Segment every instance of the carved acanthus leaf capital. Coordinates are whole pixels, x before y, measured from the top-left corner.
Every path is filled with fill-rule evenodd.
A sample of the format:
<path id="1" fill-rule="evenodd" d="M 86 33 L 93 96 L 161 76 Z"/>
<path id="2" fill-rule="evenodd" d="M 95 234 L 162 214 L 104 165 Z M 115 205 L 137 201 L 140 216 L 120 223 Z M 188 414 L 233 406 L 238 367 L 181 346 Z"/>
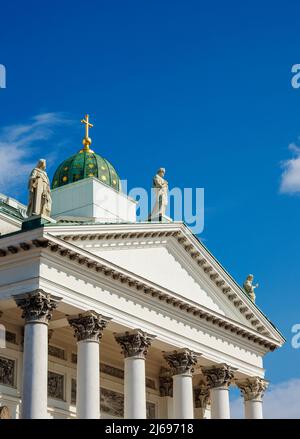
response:
<path id="1" fill-rule="evenodd" d="M 171 368 L 174 375 L 187 374 L 191 374 L 194 370 L 193 366 L 195 366 L 198 358 L 200 354 L 198 354 L 188 349 L 182 349 L 169 352 L 164 352 L 164 357 L 167 362 Z"/>
<path id="2" fill-rule="evenodd" d="M 210 389 L 212 388 L 225 387 L 229 387 L 234 375 L 234 369 L 225 363 L 220 365 L 216 365 L 207 367 L 202 367 L 202 371 L 206 379 L 208 385 Z"/>
<path id="3" fill-rule="evenodd" d="M 26 323 L 33 322 L 47 323 L 52 317 L 53 312 L 59 302 L 60 298 L 55 297 L 50 294 L 45 292 L 42 290 L 36 290 L 36 291 L 23 295 L 15 297 L 16 304 L 22 309 L 22 318 L 24 318 Z"/>
<path id="4" fill-rule="evenodd" d="M 141 330 L 136 329 L 138 330 L 128 331 L 119 334 L 115 334 L 115 339 L 122 349 L 122 353 L 125 358 L 132 357 L 136 357 L 145 358 L 152 341 L 152 339 L 156 337 L 147 333 Z"/>
<path id="5" fill-rule="evenodd" d="M 243 396 L 245 401 L 256 400 L 257 400 L 261 401 L 266 390 L 268 386 L 268 381 L 258 377 L 253 377 L 255 378 L 249 378 L 245 380 L 236 382 L 237 385 L 241 391 L 242 395 Z"/>
<path id="6" fill-rule="evenodd" d="M 68 317 L 69 324 L 74 330 L 74 335 L 78 342 L 86 340 L 96 341 L 98 342 L 102 337 L 103 330 L 111 319 L 103 316 L 93 311 L 89 311 L 79 314 L 78 316 Z"/>
<path id="7" fill-rule="evenodd" d="M 172 371 L 169 369 L 165 368 L 161 368 L 160 374 L 159 377 L 159 384 L 160 396 L 163 397 L 167 396 L 172 397 L 173 397 L 173 384 Z"/>

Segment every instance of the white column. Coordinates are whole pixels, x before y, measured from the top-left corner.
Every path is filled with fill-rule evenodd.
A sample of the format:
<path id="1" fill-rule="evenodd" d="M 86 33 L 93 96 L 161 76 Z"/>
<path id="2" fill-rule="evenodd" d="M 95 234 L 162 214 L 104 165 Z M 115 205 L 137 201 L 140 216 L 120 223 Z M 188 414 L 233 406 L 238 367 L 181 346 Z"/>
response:
<path id="1" fill-rule="evenodd" d="M 160 398 L 159 403 L 159 410 L 158 419 L 174 419 L 173 408 L 173 380 L 171 370 L 162 367 L 160 372 L 159 381 Z"/>
<path id="2" fill-rule="evenodd" d="M 229 390 L 229 386 L 233 378 L 233 369 L 229 366 L 225 364 L 222 364 L 209 367 L 203 367 L 202 369 L 203 373 L 206 378 L 208 385 L 210 389 L 211 409 L 211 419 L 229 419 L 230 417 Z"/>
<path id="3" fill-rule="evenodd" d="M 194 411 L 193 392 L 192 377 L 193 367 L 197 362 L 197 354 L 187 349 L 183 349 L 163 354 L 173 372 L 173 413 L 174 419 L 194 419 Z"/>
<path id="4" fill-rule="evenodd" d="M 181 374 L 173 376 L 173 384 L 174 406 L 174 419 L 192 419 L 194 416 L 193 395 L 192 380 L 192 373 L 183 373 Z"/>
<path id="5" fill-rule="evenodd" d="M 227 387 L 215 387 L 210 390 L 211 406 L 211 415 L 212 419 L 229 419 L 230 417 L 229 393 L 229 388 Z"/>
<path id="6" fill-rule="evenodd" d="M 124 415 L 125 419 L 142 419 L 146 418 L 146 398 L 145 375 L 145 358 L 135 356 L 131 357 L 125 358 L 124 367 Z"/>
<path id="7" fill-rule="evenodd" d="M 237 381 L 237 385 L 240 389 L 244 398 L 244 403 L 245 419 L 263 419 L 263 412 L 262 401 L 264 393 L 268 386 L 268 382 L 261 378 L 257 377 L 253 377 L 242 381 Z"/>
<path id="8" fill-rule="evenodd" d="M 52 297 L 40 289 L 35 292 L 20 296 L 15 298 L 17 304 L 23 311 L 22 316 L 25 320 L 23 356 L 23 372 L 22 395 L 22 419 L 43 419 L 48 418 L 47 410 L 48 370 L 48 323 L 51 317 L 53 309 L 57 306 L 58 298 Z"/>
<path id="9" fill-rule="evenodd" d="M 78 349 L 77 354 L 77 379 L 76 410 L 78 419 L 100 419 L 100 366 L 99 343 L 104 329 L 110 319 L 102 316 L 92 311 L 88 311 L 77 316 L 68 318 L 70 324 L 73 328 L 77 342 Z"/>
<path id="10" fill-rule="evenodd" d="M 115 334 L 115 339 L 121 346 L 125 358 L 124 365 L 124 419 L 146 419 L 146 405 L 145 360 L 148 349 L 154 336 L 148 334 L 140 330 L 134 330 L 119 334 Z"/>

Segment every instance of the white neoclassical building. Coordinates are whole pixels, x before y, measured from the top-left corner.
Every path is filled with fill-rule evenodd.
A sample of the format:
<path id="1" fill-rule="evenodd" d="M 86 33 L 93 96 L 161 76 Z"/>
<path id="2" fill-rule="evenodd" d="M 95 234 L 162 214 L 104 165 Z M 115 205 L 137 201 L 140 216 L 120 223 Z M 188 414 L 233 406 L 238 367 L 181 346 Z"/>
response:
<path id="1" fill-rule="evenodd" d="M 284 344 L 284 338 L 245 292 L 184 223 L 168 221 L 136 222 L 136 202 L 121 192 L 119 177 L 111 164 L 90 149 L 89 145 L 59 165 L 52 182 L 52 222 L 45 222 L 40 218 L 27 220 L 25 206 L 6 196 L 0 196 L 0 333 L 0 417 L 23 418 L 156 418 L 172 419 L 199 418 L 230 418 L 229 389 L 238 386 L 244 399 L 246 418 L 262 418 L 263 393 L 267 386 L 263 362 L 264 356 Z"/>

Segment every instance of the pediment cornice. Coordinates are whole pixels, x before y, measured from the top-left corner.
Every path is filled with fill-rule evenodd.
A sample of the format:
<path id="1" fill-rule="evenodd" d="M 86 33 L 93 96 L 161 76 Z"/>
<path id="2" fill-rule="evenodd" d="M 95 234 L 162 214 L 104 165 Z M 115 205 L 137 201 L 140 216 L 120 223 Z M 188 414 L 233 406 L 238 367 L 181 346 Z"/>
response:
<path id="1" fill-rule="evenodd" d="M 125 284 L 130 288 L 152 297 L 200 319 L 259 345 L 269 350 L 273 350 L 282 345 L 284 340 L 276 330 L 268 327 L 259 314 L 256 305 L 247 303 L 242 296 L 243 292 L 238 291 L 231 278 L 221 274 L 221 267 L 217 267 L 216 262 L 213 258 L 199 241 L 194 242 L 194 236 L 185 232 L 186 226 L 172 224 L 173 227 L 152 227 L 152 230 L 147 227 L 140 231 L 135 224 L 135 230 L 119 231 L 112 232 L 107 229 L 97 233 L 86 229 L 82 234 L 82 227 L 77 227 L 77 233 L 71 234 L 64 234 L 55 228 L 55 233 L 59 232 L 59 236 L 53 236 L 54 227 L 45 228 L 41 233 L 41 237 L 33 237 L 33 239 L 25 239 L 29 235 L 23 233 L 18 236 L 22 240 L 17 240 L 18 234 L 13 235 L 14 240 L 0 239 L 0 257 L 4 257 L 22 252 L 27 252 L 35 248 L 46 249 L 90 269 L 103 274 L 108 277 L 114 282 Z M 168 237 L 176 240 L 197 264 L 216 284 L 221 290 L 223 295 L 229 300 L 251 321 L 253 329 L 198 304 L 179 298 L 171 291 L 117 266 L 79 247 L 74 241 L 80 240 L 111 239 L 135 239 L 140 238 Z"/>

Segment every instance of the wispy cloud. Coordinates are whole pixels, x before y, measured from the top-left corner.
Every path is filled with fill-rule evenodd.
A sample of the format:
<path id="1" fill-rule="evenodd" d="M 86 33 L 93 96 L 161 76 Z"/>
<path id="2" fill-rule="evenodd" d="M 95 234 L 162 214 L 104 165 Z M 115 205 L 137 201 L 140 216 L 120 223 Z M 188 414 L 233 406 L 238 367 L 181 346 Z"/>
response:
<path id="1" fill-rule="evenodd" d="M 264 418 L 273 419 L 300 419 L 300 379 L 293 379 L 270 386 L 264 397 L 263 406 Z M 243 407 L 243 399 L 242 398 L 234 399 L 231 403 L 231 418 L 244 418 Z"/>
<path id="2" fill-rule="evenodd" d="M 11 193 L 17 191 L 20 186 L 25 184 L 29 173 L 39 157 L 33 157 L 41 148 L 41 143 L 48 140 L 53 136 L 55 127 L 71 122 L 64 113 L 53 112 L 37 114 L 26 123 L 7 126 L 0 129 L 0 162 L 1 166 L 0 175 L 0 191 L 11 195 Z M 39 142 L 39 148 L 37 148 L 37 142 Z"/>
<path id="3" fill-rule="evenodd" d="M 300 147 L 293 143 L 289 145 L 289 150 L 295 155 L 291 159 L 287 160 L 282 163 L 283 172 L 281 177 L 280 192 L 283 193 L 293 194 L 300 193 Z"/>

